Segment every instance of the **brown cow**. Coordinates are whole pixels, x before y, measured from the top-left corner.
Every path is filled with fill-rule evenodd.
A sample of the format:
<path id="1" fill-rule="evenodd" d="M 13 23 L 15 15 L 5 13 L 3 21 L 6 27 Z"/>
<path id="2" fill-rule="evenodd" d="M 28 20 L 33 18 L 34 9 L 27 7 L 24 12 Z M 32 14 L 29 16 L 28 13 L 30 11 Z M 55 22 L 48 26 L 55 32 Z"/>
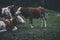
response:
<path id="1" fill-rule="evenodd" d="M 16 13 L 17 14 L 22 14 L 24 17 L 29 19 L 31 28 L 33 28 L 32 19 L 35 18 L 41 18 L 41 23 L 42 21 L 41 25 L 42 27 L 46 27 L 46 21 L 45 8 L 40 6 L 38 7 L 33 8 L 35 7 L 19 7 Z"/>

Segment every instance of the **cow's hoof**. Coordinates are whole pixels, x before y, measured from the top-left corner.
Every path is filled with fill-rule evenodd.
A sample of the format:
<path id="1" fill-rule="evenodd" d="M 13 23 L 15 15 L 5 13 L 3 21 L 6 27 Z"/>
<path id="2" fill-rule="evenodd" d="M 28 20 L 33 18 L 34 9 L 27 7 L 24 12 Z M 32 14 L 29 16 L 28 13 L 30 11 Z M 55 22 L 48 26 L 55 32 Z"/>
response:
<path id="1" fill-rule="evenodd" d="M 14 31 L 15 31 L 19 28 L 15 27 L 11 30 Z"/>
<path id="2" fill-rule="evenodd" d="M 34 28 L 34 26 L 31 26 L 31 28 Z"/>

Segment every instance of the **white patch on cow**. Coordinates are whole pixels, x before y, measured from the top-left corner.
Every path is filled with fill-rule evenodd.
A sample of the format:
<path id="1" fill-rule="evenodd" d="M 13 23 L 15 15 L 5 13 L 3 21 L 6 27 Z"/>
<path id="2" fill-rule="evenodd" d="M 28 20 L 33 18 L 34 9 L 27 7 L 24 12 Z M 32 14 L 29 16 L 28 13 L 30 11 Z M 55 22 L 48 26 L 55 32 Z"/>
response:
<path id="1" fill-rule="evenodd" d="M 44 17 L 43 18 L 41 21 L 41 27 L 46 27 L 47 25 L 46 26 L 46 21 Z"/>
<path id="2" fill-rule="evenodd" d="M 41 18 L 41 27 L 43 27 L 43 20 Z"/>
<path id="3" fill-rule="evenodd" d="M 10 20 L 12 21 L 14 19 L 11 18 Z"/>
<path id="4" fill-rule="evenodd" d="M 20 11 L 22 7 L 19 7 L 16 12 L 16 14 L 20 14 L 22 12 Z"/>
<path id="5" fill-rule="evenodd" d="M 6 24 L 2 21 L 0 21 L 0 32 L 8 31 L 6 29 Z"/>
<path id="6" fill-rule="evenodd" d="M 30 23 L 31 28 L 33 28 L 35 27 L 31 24 Z"/>
<path id="7" fill-rule="evenodd" d="M 18 28 L 15 26 L 12 30 L 12 31 L 16 31 Z"/>
<path id="8" fill-rule="evenodd" d="M 4 32 L 8 30 L 4 29 L 2 30 L 0 30 L 0 32 Z"/>
<path id="9" fill-rule="evenodd" d="M 18 15 L 17 17 L 19 22 L 24 23 L 25 23 L 25 22 L 22 17 Z"/>
<path id="10" fill-rule="evenodd" d="M 6 24 L 2 21 L 0 21 L 0 28 L 3 28 L 1 27 L 5 28 L 6 26 Z"/>

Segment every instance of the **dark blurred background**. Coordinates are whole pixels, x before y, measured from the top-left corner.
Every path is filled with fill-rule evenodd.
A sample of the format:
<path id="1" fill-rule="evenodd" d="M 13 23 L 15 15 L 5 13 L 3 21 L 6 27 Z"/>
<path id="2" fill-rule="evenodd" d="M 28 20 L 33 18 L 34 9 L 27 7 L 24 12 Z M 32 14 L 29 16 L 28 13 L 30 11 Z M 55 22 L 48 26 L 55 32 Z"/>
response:
<path id="1" fill-rule="evenodd" d="M 32 7 L 43 6 L 48 9 L 59 11 L 60 11 L 60 0 L 0 0 L 0 8 L 3 7 L 14 4 L 14 5 L 19 6 L 28 7 Z"/>

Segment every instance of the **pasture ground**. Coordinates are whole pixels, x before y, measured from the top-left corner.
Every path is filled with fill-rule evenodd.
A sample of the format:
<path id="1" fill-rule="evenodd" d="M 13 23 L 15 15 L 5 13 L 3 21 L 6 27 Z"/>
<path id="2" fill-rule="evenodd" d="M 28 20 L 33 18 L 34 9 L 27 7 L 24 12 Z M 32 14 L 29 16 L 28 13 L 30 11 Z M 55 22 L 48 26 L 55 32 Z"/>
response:
<path id="1" fill-rule="evenodd" d="M 45 29 L 41 29 L 40 24 L 40 19 L 33 19 L 33 23 L 35 27 L 32 29 L 31 29 L 27 20 L 25 18 L 26 23 L 21 25 L 20 25 L 18 30 L 14 32 L 6 32 L 0 33 L 0 40 L 60 40 L 60 16 L 58 16 L 56 15 L 60 12 L 51 11 L 47 10 L 48 11 L 47 20 L 47 27 Z"/>

